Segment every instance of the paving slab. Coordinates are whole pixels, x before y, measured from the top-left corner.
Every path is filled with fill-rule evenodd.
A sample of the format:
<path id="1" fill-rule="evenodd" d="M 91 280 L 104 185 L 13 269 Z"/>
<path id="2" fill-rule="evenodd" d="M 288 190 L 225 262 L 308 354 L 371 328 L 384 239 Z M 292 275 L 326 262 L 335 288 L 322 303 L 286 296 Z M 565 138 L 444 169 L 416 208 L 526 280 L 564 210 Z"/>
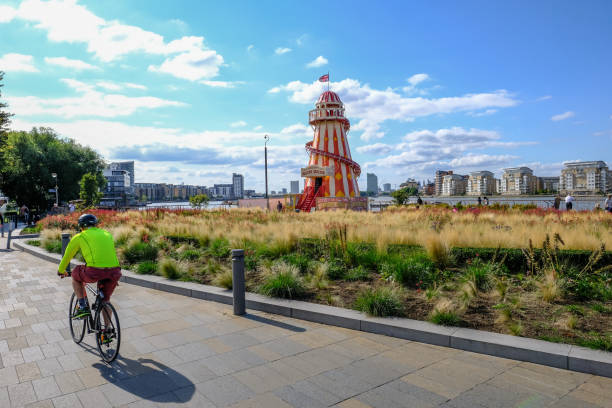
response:
<path id="1" fill-rule="evenodd" d="M 317 407 L 336 406 L 348 408 L 408 406 L 495 407 L 542 404 L 561 406 L 609 407 L 612 400 L 612 379 L 451 348 L 411 341 L 363 331 L 363 319 L 358 330 L 326 325 L 316 316 L 308 321 L 255 311 L 241 317 L 234 316 L 230 305 L 195 298 L 193 283 L 182 287 L 191 291 L 192 297 L 124 283 L 120 284 L 113 298 L 121 320 L 130 322 L 122 331 L 123 341 L 121 356 L 111 366 L 101 363 L 92 336 L 86 336 L 81 346 L 73 343 L 63 319 L 71 291 L 70 281 L 57 279 L 53 264 L 22 252 L 0 252 L 0 313 L 9 313 L 8 319 L 19 319 L 20 326 L 0 328 L 0 357 L 7 362 L 0 370 L 0 407 L 36 405 L 40 406 L 153 407 Z M 439 338 L 471 340 L 466 333 L 436 326 Z M 579 364 L 586 350 L 573 349 L 567 352 Z M 215 294 L 229 299 L 232 295 L 217 288 Z M 148 277 L 154 288 L 160 277 Z M 289 303 L 281 301 L 275 306 L 286 307 Z M 378 324 L 376 318 L 365 324 Z M 426 324 L 409 330 L 422 330 Z"/>

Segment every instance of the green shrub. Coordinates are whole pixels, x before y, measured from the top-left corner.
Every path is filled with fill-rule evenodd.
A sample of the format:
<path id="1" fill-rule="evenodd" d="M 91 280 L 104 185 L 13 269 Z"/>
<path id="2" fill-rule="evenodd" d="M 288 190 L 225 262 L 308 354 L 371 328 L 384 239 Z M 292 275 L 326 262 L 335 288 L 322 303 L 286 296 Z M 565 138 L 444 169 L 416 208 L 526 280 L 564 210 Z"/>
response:
<path id="1" fill-rule="evenodd" d="M 338 260 L 334 260 L 329 263 L 327 271 L 327 275 L 329 279 L 335 280 L 339 280 L 344 278 L 346 271 L 346 265 L 340 261 Z"/>
<path id="2" fill-rule="evenodd" d="M 404 310 L 401 298 L 398 292 L 388 287 L 381 287 L 376 289 L 367 288 L 359 294 L 355 302 L 355 309 L 367 313 L 368 315 L 381 317 L 388 316 L 401 316 L 404 314 Z"/>
<path id="3" fill-rule="evenodd" d="M 566 305 L 566 310 L 572 314 L 578 316 L 584 316 L 584 310 L 581 306 L 577 305 L 568 305 L 567 307 Z"/>
<path id="4" fill-rule="evenodd" d="M 452 311 L 448 311 L 434 310 L 430 317 L 431 322 L 439 325 L 450 326 L 461 326 L 462 320 L 458 314 Z"/>
<path id="5" fill-rule="evenodd" d="M 301 298 L 306 295 L 306 289 L 301 279 L 294 273 L 288 270 L 283 271 L 281 270 L 266 277 L 263 284 L 259 288 L 260 293 L 267 296 L 291 299 Z"/>
<path id="6" fill-rule="evenodd" d="M 28 240 L 26 243 L 26 244 L 38 247 L 42 246 L 40 240 Z"/>
<path id="7" fill-rule="evenodd" d="M 612 351 L 612 336 L 607 334 L 603 334 L 595 332 L 590 332 L 588 336 L 584 337 L 580 337 L 576 339 L 576 343 L 581 346 L 590 348 L 595 349 L 607 351 Z"/>
<path id="8" fill-rule="evenodd" d="M 128 264 L 133 264 L 144 261 L 156 261 L 158 251 L 156 247 L 149 243 L 135 242 L 127 247 L 123 252 L 123 256 L 125 260 Z"/>
<path id="9" fill-rule="evenodd" d="M 612 314 L 612 307 L 607 307 L 604 305 L 600 303 L 596 303 L 592 305 L 591 306 L 592 310 L 593 310 L 599 313 L 606 314 Z"/>
<path id="10" fill-rule="evenodd" d="M 54 253 L 61 254 L 62 247 L 61 240 L 57 240 L 49 239 L 44 241 L 44 247 L 46 251 Z"/>
<path id="11" fill-rule="evenodd" d="M 348 242 L 346 249 L 346 257 L 345 255 L 346 263 L 350 266 L 362 266 L 368 269 L 375 269 L 379 261 L 379 255 L 375 246 L 370 244 Z"/>
<path id="12" fill-rule="evenodd" d="M 311 260 L 306 255 L 297 253 L 293 253 L 282 256 L 282 259 L 286 262 L 297 267 L 300 273 L 300 274 L 304 274 L 308 273 L 311 267 Z"/>
<path id="13" fill-rule="evenodd" d="M 360 266 L 350 269 L 344 276 L 344 280 L 349 281 L 366 281 L 370 279 L 370 275 L 364 266 Z"/>
<path id="14" fill-rule="evenodd" d="M 176 245 L 185 244 L 194 245 L 192 246 L 199 247 L 201 244 L 201 239 L 192 236 L 184 235 L 168 235 L 164 237 L 169 241 Z"/>
<path id="15" fill-rule="evenodd" d="M 137 273 L 142 274 L 154 274 L 157 270 L 158 267 L 156 262 L 150 261 L 145 261 L 138 264 L 136 271 Z"/>
<path id="16" fill-rule="evenodd" d="M 30 227 L 26 227 L 21 230 L 20 235 L 40 233 L 42 229 L 42 225 L 35 225 L 37 226 Z"/>
<path id="17" fill-rule="evenodd" d="M 496 266 L 494 265 L 477 260 L 477 261 L 467 266 L 465 274 L 465 278 L 472 281 L 477 289 L 480 291 L 485 291 L 490 289 L 493 284 L 492 273 Z"/>
<path id="18" fill-rule="evenodd" d="M 211 241 L 210 245 L 208 249 L 208 253 L 212 256 L 218 258 L 227 258 L 230 254 L 231 250 L 229 246 L 229 241 L 224 238 L 217 238 Z"/>
<path id="19" fill-rule="evenodd" d="M 174 260 L 170 258 L 164 258 L 159 264 L 159 270 L 161 275 L 169 279 L 174 280 L 181 278 L 183 274 L 181 269 L 178 263 Z"/>
<path id="20" fill-rule="evenodd" d="M 424 253 L 415 253 L 406 258 L 399 256 L 390 256 L 387 260 L 381 267 L 381 274 L 387 279 L 391 278 L 404 286 L 409 287 L 427 288 L 436 281 L 436 271 L 433 263 Z"/>
<path id="21" fill-rule="evenodd" d="M 201 255 L 200 251 L 196 249 L 186 249 L 178 254 L 178 258 L 181 260 L 193 261 L 199 259 Z"/>

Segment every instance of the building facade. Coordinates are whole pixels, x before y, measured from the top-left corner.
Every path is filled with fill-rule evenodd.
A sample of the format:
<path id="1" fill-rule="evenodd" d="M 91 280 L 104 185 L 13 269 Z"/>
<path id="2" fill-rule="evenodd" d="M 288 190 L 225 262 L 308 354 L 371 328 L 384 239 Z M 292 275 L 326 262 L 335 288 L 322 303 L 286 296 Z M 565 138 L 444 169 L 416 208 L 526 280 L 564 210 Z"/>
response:
<path id="1" fill-rule="evenodd" d="M 378 178 L 375 174 L 371 173 L 367 173 L 367 186 L 366 190 L 368 194 L 378 194 Z"/>
<path id="2" fill-rule="evenodd" d="M 494 194 L 495 190 L 495 183 L 494 174 L 489 171 L 478 171 L 470 173 L 467 183 L 466 190 L 466 194 L 471 195 L 477 196 L 486 195 L 490 195 Z"/>
<path id="3" fill-rule="evenodd" d="M 243 175 L 239 174 L 233 173 L 232 177 L 233 191 L 233 198 L 238 199 L 240 199 L 244 198 L 244 179 Z"/>
<path id="4" fill-rule="evenodd" d="M 538 192 L 555 193 L 559 192 L 559 183 L 560 177 L 537 177 L 538 182 L 537 189 Z"/>
<path id="5" fill-rule="evenodd" d="M 435 195 L 442 195 L 443 187 L 443 177 L 447 175 L 453 174 L 453 171 L 448 170 L 450 171 L 437 170 L 435 174 L 434 185 Z"/>
<path id="6" fill-rule="evenodd" d="M 125 161 L 123 162 L 112 162 L 107 166 L 112 170 L 122 170 L 127 171 L 130 179 L 130 189 L 129 193 L 134 195 L 135 178 L 134 161 Z"/>
<path id="7" fill-rule="evenodd" d="M 607 193 L 612 191 L 612 173 L 604 161 L 585 161 L 583 162 L 568 162 L 564 164 L 559 181 L 559 190 L 561 194 L 565 194 L 569 192 L 573 194 L 588 194 Z"/>
<path id="8" fill-rule="evenodd" d="M 467 176 L 460 175 L 456 174 L 448 174 L 442 177 L 442 191 L 441 195 L 446 196 L 450 196 L 461 195 L 465 194 L 467 185 Z"/>
<path id="9" fill-rule="evenodd" d="M 103 174 L 107 181 L 107 185 L 103 192 L 103 197 L 100 202 L 100 207 L 108 207 L 115 208 L 124 207 L 128 205 L 130 201 L 132 189 L 130 183 L 130 176 L 128 171 L 124 170 L 114 169 L 110 166 L 103 171 Z"/>
<path id="10" fill-rule="evenodd" d="M 501 180 L 501 193 L 507 195 L 527 195 L 534 194 L 537 189 L 537 177 L 533 175 L 533 171 L 527 167 L 516 167 L 514 168 L 509 168 L 505 169 Z"/>
<path id="11" fill-rule="evenodd" d="M 391 191 L 391 184 L 389 183 L 384 183 L 383 186 L 383 191 L 386 193 L 390 193 Z"/>
<path id="12" fill-rule="evenodd" d="M 296 181 L 290 181 L 290 193 L 293 194 L 299 194 L 299 180 L 294 180 Z"/>
<path id="13" fill-rule="evenodd" d="M 420 187 L 420 186 L 419 182 L 414 179 L 407 179 L 406 181 L 400 184 L 400 188 L 414 188 L 419 189 Z"/>

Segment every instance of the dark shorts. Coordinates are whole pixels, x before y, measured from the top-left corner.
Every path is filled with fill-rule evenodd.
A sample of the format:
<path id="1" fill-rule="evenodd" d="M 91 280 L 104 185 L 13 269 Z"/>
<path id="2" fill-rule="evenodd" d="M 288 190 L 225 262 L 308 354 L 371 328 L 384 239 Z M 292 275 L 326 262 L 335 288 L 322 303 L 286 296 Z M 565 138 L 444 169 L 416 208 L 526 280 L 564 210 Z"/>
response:
<path id="1" fill-rule="evenodd" d="M 105 301 L 109 301 L 116 287 L 121 276 L 122 276 L 120 267 L 110 268 L 99 268 L 82 265 L 77 265 L 72 272 L 72 279 L 78 282 L 89 283 L 97 283 L 99 289 L 103 291 Z"/>

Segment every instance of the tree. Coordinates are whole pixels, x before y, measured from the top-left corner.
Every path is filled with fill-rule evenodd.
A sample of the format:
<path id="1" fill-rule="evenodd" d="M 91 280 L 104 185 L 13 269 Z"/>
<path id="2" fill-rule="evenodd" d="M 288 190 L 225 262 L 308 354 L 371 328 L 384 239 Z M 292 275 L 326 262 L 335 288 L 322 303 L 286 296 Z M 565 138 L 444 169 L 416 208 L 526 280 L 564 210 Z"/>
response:
<path id="1" fill-rule="evenodd" d="M 403 188 L 392 192 L 391 195 L 394 199 L 397 205 L 403 205 L 408 201 L 409 197 L 408 188 Z"/>
<path id="2" fill-rule="evenodd" d="M 202 207 L 207 205 L 209 201 L 209 197 L 205 194 L 197 194 L 199 195 L 191 196 L 189 199 L 190 205 L 194 208 L 200 209 Z"/>
<path id="3" fill-rule="evenodd" d="M 69 201 L 79 197 L 80 189 L 79 182 L 85 173 L 101 174 L 105 164 L 101 157 L 92 149 L 80 145 L 72 140 L 60 138 L 51 128 L 34 128 L 30 131 L 11 131 L 7 133 L 4 145 L 0 146 L 0 190 L 20 204 L 25 204 L 32 208 L 40 210 L 45 210 L 53 200 L 52 194 L 48 191 L 56 186 L 52 173 L 56 173 L 59 187 L 59 195 L 60 201 Z"/>
<path id="4" fill-rule="evenodd" d="M 79 183 L 80 187 L 80 197 L 84 202 L 84 207 L 93 207 L 99 204 L 101 197 L 102 199 L 103 193 L 99 191 L 106 186 L 106 180 L 101 173 L 89 173 L 84 174 Z"/>
<path id="5" fill-rule="evenodd" d="M 9 105 L 0 101 L 0 146 L 4 145 L 4 139 L 8 130 L 8 125 L 10 124 L 10 120 L 11 114 L 3 110 Z M 4 76 L 4 72 L 0 71 L 0 88 L 3 87 L 2 82 Z M 2 95 L 0 89 L 0 99 Z"/>

